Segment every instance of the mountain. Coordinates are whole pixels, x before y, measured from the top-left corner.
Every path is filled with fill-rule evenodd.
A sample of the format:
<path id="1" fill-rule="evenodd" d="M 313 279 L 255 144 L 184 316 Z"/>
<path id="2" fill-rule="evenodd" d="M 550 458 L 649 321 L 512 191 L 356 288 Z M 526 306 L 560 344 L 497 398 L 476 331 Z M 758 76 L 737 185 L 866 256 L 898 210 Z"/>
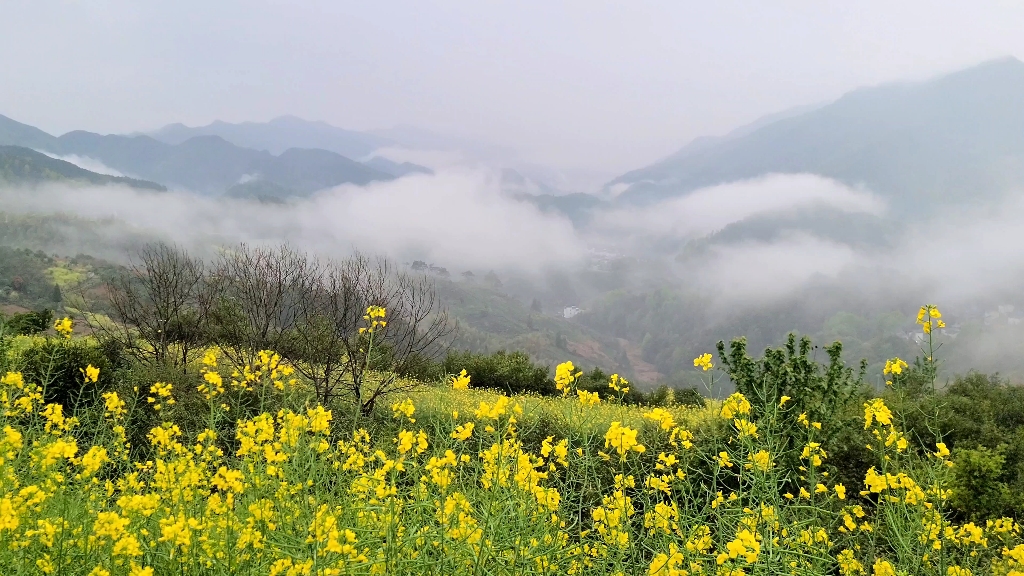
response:
<path id="1" fill-rule="evenodd" d="M 56 145 L 49 149 L 59 154 L 72 154 L 93 158 L 118 171 L 208 194 L 219 194 L 261 165 L 272 162 L 274 157 L 268 153 L 238 147 L 216 136 L 200 136 L 172 146 L 146 136 L 101 135 L 83 131 L 74 131 L 57 138 Z"/>
<path id="2" fill-rule="evenodd" d="M 680 196 L 698 188 L 774 173 L 816 173 L 855 186 L 863 185 L 888 199 L 896 211 L 904 214 L 932 203 L 957 203 L 973 201 L 980 196 L 994 196 L 1024 182 L 1024 98 L 1024 63 L 1007 57 L 924 82 L 885 85 L 852 91 L 830 104 L 768 122 L 727 138 L 701 140 L 653 165 L 624 174 L 609 183 L 607 187 L 626 186 L 616 202 L 642 204 Z"/>
<path id="3" fill-rule="evenodd" d="M 371 181 L 394 179 L 390 174 L 378 171 L 331 151 L 291 148 L 276 156 L 268 152 L 241 147 L 215 135 L 196 136 L 175 145 L 166 144 L 148 136 L 100 135 L 74 131 L 58 138 L 57 148 L 60 153 L 93 157 L 120 171 L 210 194 L 219 194 L 243 180 L 259 177 L 272 182 L 283 188 L 305 194 L 346 183 L 365 184 Z"/>
<path id="4" fill-rule="evenodd" d="M 25 147 L 0 145 L 0 183 L 25 185 L 32 185 L 49 182 L 68 182 L 80 184 L 99 185 L 117 184 L 145 190 L 166 191 L 165 187 L 159 184 L 137 179 L 100 174 L 83 169 L 69 162 L 53 158 Z"/>
<path id="5" fill-rule="evenodd" d="M 255 170 L 264 178 L 305 194 L 342 184 L 364 185 L 374 181 L 392 180 L 393 176 L 326 150 L 290 148 Z"/>
<path id="6" fill-rule="evenodd" d="M 544 212 L 552 213 L 564 216 L 570 219 L 574 225 L 582 227 L 588 224 L 594 212 L 607 206 L 606 202 L 595 195 L 583 193 L 559 194 L 544 194 L 536 195 L 525 193 L 519 193 L 512 196 L 516 199 L 530 203 Z"/>
<path id="7" fill-rule="evenodd" d="M 73 131 L 56 138 L 36 128 L 0 116 L 0 143 L 34 148 L 58 155 L 73 155 L 94 159 L 122 173 L 215 196 L 238 184 L 257 178 L 273 184 L 275 195 L 287 190 L 305 196 L 315 191 L 347 183 L 362 185 L 372 181 L 392 180 L 395 175 L 354 161 L 337 153 L 324 149 L 289 148 L 276 155 L 270 152 L 240 146 L 217 135 L 199 135 L 171 144 L 146 135 L 102 135 L 85 131 Z M 410 166 L 404 168 L 411 171 L 421 167 Z"/>
<path id="8" fill-rule="evenodd" d="M 411 149 L 457 151 L 463 154 L 465 158 L 477 161 L 499 161 L 506 164 L 518 159 L 518 154 L 514 149 L 474 139 L 439 133 L 409 125 L 399 125 L 391 128 L 370 130 L 368 134 L 388 140 L 397 145 Z"/>
<path id="9" fill-rule="evenodd" d="M 197 136 L 217 136 L 237 146 L 265 151 L 278 155 L 291 148 L 324 149 L 351 158 L 362 158 L 381 148 L 396 145 L 392 139 L 372 134 L 338 128 L 321 121 L 308 121 L 292 116 L 283 116 L 263 123 L 245 122 L 236 124 L 217 121 L 203 127 L 189 127 L 179 123 L 169 125 L 148 134 L 159 141 L 173 145 L 180 144 Z"/>
<path id="10" fill-rule="evenodd" d="M 21 123 L 0 114 L 0 145 L 5 145 L 22 146 L 32 148 L 43 148 L 51 144 L 54 140 L 53 136 L 39 129 L 26 124 Z"/>

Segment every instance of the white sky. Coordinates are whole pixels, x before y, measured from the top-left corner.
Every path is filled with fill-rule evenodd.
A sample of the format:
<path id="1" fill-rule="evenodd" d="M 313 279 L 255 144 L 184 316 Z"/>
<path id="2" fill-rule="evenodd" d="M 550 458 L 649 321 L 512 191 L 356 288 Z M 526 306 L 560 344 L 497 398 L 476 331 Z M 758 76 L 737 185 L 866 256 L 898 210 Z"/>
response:
<path id="1" fill-rule="evenodd" d="M 214 121 L 266 120 L 286 113 L 357 130 L 408 124 L 514 147 L 529 161 L 612 176 L 667 155 L 695 136 L 721 133 L 760 116 L 797 105 L 827 101 L 860 86 L 901 79 L 918 79 L 1004 55 L 1024 56 L 1024 3 L 939 1 L 731 2 L 727 1 L 601 2 L 595 0 L 488 2 L 450 1 L 299 2 L 246 0 L 143 2 L 128 0 L 4 0 L 0 28 L 0 113 L 58 134 L 75 128 L 107 133 L 152 129 L 177 120 L 193 126 Z"/>

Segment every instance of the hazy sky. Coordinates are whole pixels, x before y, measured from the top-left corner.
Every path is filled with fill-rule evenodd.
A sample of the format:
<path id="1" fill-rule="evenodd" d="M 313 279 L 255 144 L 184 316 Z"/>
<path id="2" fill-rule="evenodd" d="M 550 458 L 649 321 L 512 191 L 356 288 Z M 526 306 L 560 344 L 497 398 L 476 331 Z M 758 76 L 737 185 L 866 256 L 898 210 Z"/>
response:
<path id="1" fill-rule="evenodd" d="M 695 136 L 721 133 L 760 116 L 793 106 L 830 100 L 858 86 L 894 80 L 922 78 L 1007 54 L 1024 59 L 1024 3 L 929 1 L 755 2 L 623 2 L 573 1 L 457 2 L 453 1 L 353 2 L 330 0 L 316 2 L 239 0 L 154 2 L 110 0 L 4 0 L 0 32 L 0 113 L 58 134 L 76 128 L 107 133 L 152 129 L 171 122 L 260 121 L 287 113 L 359 130 L 409 124 L 512 146 L 529 161 L 614 175 L 667 155 Z"/>

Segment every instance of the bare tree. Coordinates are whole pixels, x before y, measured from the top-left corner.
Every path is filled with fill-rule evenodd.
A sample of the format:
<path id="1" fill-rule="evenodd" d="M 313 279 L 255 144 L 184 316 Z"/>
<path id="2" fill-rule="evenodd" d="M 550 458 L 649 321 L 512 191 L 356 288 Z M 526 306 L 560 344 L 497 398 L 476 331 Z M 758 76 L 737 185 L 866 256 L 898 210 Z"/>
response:
<path id="1" fill-rule="evenodd" d="M 274 249 L 241 245 L 235 250 L 223 253 L 215 265 L 211 283 L 214 288 L 215 304 L 213 311 L 214 330 L 212 336 L 231 360 L 238 364 L 250 364 L 260 350 L 286 350 L 303 299 L 319 276 L 318 263 L 285 245 Z"/>
<path id="2" fill-rule="evenodd" d="M 291 346 L 282 352 L 313 385 L 319 399 L 325 402 L 348 391 L 348 386 L 343 383 L 351 368 L 347 356 L 351 348 L 350 341 L 358 336 L 363 314 L 367 306 L 367 299 L 357 281 L 363 272 L 364 260 L 357 257 L 342 263 L 333 262 L 326 265 L 301 299 Z"/>
<path id="3" fill-rule="evenodd" d="M 399 375 L 424 358 L 438 360 L 451 345 L 456 327 L 440 304 L 431 279 L 395 270 L 386 258 L 373 260 L 358 254 L 340 262 L 323 262 L 285 246 L 274 248 L 243 246 L 222 254 L 211 268 L 179 249 L 160 244 L 141 249 L 139 264 L 110 286 L 111 301 L 121 323 L 109 329 L 139 358 L 185 366 L 196 349 L 211 343 L 219 345 L 234 364 L 251 364 L 260 350 L 274 350 L 292 363 L 312 384 L 319 399 L 324 402 L 343 396 L 351 396 L 362 414 L 370 413 L 381 396 L 407 387 Z M 365 316 L 370 305 L 387 309 L 386 321 L 369 332 Z"/>
<path id="4" fill-rule="evenodd" d="M 408 275 L 395 271 L 386 259 L 373 260 L 358 254 L 342 262 L 328 264 L 319 280 L 303 300 L 301 319 L 295 330 L 297 347 L 295 358 L 297 368 L 313 382 L 322 401 L 349 394 L 364 415 L 369 413 L 382 395 L 403 390 L 407 385 L 398 376 L 421 358 L 438 359 L 450 346 L 456 327 L 440 304 L 431 282 L 425 277 Z M 365 317 L 369 306 L 379 306 L 387 310 L 386 324 L 369 331 L 360 330 L 371 327 Z M 367 377 L 371 371 L 374 377 L 371 382 Z"/>
<path id="5" fill-rule="evenodd" d="M 190 256 L 185 250 L 162 243 L 144 245 L 136 254 L 137 260 L 131 264 L 126 272 L 106 285 L 117 323 L 97 325 L 100 331 L 120 343 L 125 350 L 140 361 L 165 363 L 184 368 L 192 354 L 207 342 L 209 314 L 212 300 L 203 262 Z"/>
<path id="6" fill-rule="evenodd" d="M 387 311 L 386 324 L 371 333 L 365 333 L 346 340 L 346 359 L 352 394 L 359 404 L 360 412 L 366 414 L 372 411 L 378 399 L 386 394 L 403 391 L 408 385 L 398 377 L 420 358 L 439 359 L 450 346 L 457 327 L 440 303 L 433 282 L 424 275 L 413 275 L 394 270 L 389 261 L 382 258 L 373 263 L 357 256 L 347 268 L 362 273 L 354 276 L 367 305 L 381 306 Z M 366 377 L 371 369 L 376 378 L 372 381 Z"/>

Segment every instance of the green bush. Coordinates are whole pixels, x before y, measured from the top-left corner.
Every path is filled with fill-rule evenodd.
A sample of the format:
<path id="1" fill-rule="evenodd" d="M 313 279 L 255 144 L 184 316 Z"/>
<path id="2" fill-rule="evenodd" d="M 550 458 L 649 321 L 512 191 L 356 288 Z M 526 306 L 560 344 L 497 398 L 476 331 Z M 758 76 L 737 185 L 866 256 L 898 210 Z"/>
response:
<path id="1" fill-rule="evenodd" d="M 399 372 L 399 376 L 410 378 L 424 382 L 438 382 L 445 374 L 445 367 L 444 363 L 435 361 L 426 356 L 418 354 L 412 354 L 403 364 Z"/>
<path id="2" fill-rule="evenodd" d="M 954 462 L 954 483 L 952 503 L 968 517 L 974 520 L 979 520 L 1013 515 L 1015 499 L 1004 480 L 1006 461 L 1002 449 L 993 450 L 985 447 L 972 449 L 961 449 L 956 452 Z"/>
<path id="3" fill-rule="evenodd" d="M 837 475 L 845 481 L 862 482 L 864 471 L 869 467 L 867 455 L 859 452 L 865 443 L 858 422 L 858 412 L 865 396 L 863 377 L 866 367 L 862 361 L 858 374 L 844 364 L 842 357 L 842 344 L 838 341 L 826 347 L 827 363 L 817 362 L 814 357 L 815 348 L 808 337 L 799 338 L 790 333 L 785 346 L 778 348 L 767 348 L 761 358 L 755 359 L 748 355 L 745 338 L 732 340 L 727 353 L 725 343 L 720 341 L 717 348 L 723 369 L 738 391 L 748 399 L 755 413 L 761 414 L 778 412 L 780 452 L 791 454 L 802 444 L 807 426 L 819 422 L 821 432 L 817 436 L 817 440 L 831 457 L 830 464 L 838 465 Z M 803 464 L 791 456 L 783 464 L 795 471 Z"/>
<path id="4" fill-rule="evenodd" d="M 111 388 L 116 380 L 116 372 L 124 363 L 121 354 L 115 347 L 91 340 L 79 339 L 47 338 L 35 342 L 12 360 L 12 368 L 21 371 L 26 381 L 40 384 L 44 389 L 44 401 L 59 403 L 72 410 L 82 402 L 88 402 L 99 394 Z M 85 384 L 84 370 L 90 365 L 100 369 L 99 378 L 95 384 Z"/>
<path id="5" fill-rule="evenodd" d="M 477 388 L 485 388 L 504 391 L 509 394 L 524 393 L 535 393 L 543 395 L 551 395 L 556 393 L 556 389 L 547 367 L 534 365 L 527 354 L 520 352 L 511 352 L 500 351 L 492 354 L 476 354 L 468 352 L 454 352 L 449 354 L 443 364 L 444 372 L 457 375 L 464 368 L 471 377 L 471 386 Z"/>
<path id="6" fill-rule="evenodd" d="M 673 394 L 673 403 L 677 405 L 692 407 L 704 407 L 706 400 L 696 388 L 690 387 L 685 388 L 675 388 L 672 390 Z"/>
<path id="7" fill-rule="evenodd" d="M 953 505 L 964 517 L 978 518 L 997 510 L 1002 514 L 1018 517 L 1024 512 L 1024 499 L 1010 496 L 1024 492 L 1024 390 L 995 375 L 971 373 L 955 378 L 949 386 L 937 393 L 926 392 L 907 398 L 893 398 L 892 406 L 906 417 L 905 425 L 908 435 L 917 439 L 920 446 L 930 447 L 941 441 L 952 451 L 958 464 L 956 469 L 957 483 Z"/>
<path id="8" fill-rule="evenodd" d="M 52 326 L 53 318 L 53 312 L 47 308 L 41 310 L 15 314 L 6 319 L 0 314 L 0 322 L 3 326 L 2 331 L 3 335 L 34 335 L 45 331 Z"/>

